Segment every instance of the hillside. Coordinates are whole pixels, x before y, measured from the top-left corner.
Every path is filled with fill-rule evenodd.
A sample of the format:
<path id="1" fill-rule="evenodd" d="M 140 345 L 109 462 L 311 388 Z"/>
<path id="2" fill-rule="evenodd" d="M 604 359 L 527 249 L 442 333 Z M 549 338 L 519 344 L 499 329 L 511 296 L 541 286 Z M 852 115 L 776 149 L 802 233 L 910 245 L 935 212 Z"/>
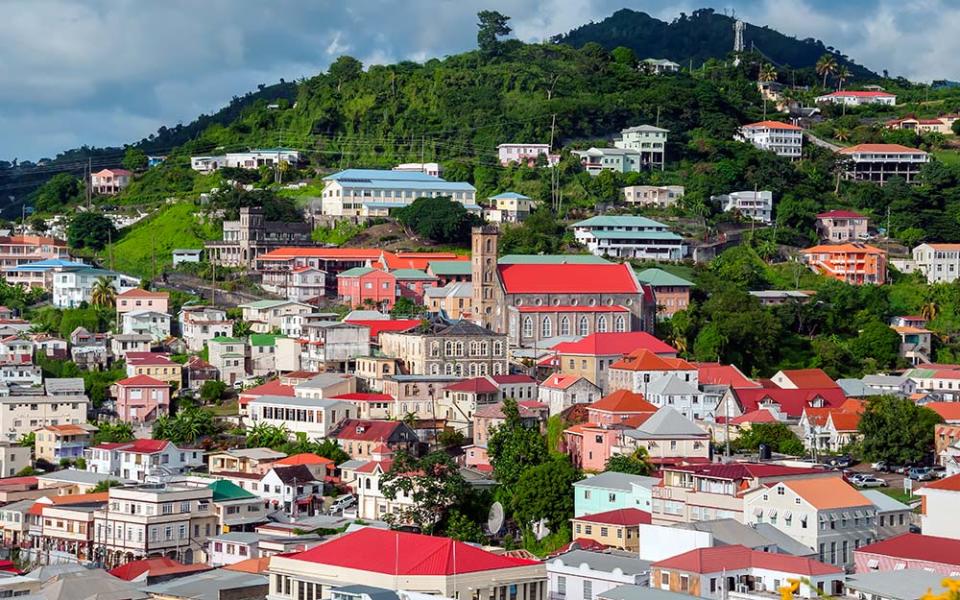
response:
<path id="1" fill-rule="evenodd" d="M 669 24 L 645 13 L 628 9 L 622 9 L 600 22 L 587 24 L 553 38 L 555 42 L 581 47 L 590 42 L 598 43 L 608 50 L 621 46 L 632 48 L 640 58 L 666 58 L 686 65 L 691 61 L 697 67 L 710 59 L 724 59 L 732 51 L 734 40 L 734 18 L 718 13 L 711 9 L 699 9 L 690 15 L 682 14 Z M 858 81 L 879 78 L 878 74 L 867 69 L 817 40 L 810 38 L 802 40 L 784 34 L 765 26 L 758 26 L 747 23 L 744 35 L 745 46 L 748 50 L 752 47 L 778 66 L 812 70 L 818 58 L 825 54 L 833 54 L 841 64 L 846 64 Z"/>

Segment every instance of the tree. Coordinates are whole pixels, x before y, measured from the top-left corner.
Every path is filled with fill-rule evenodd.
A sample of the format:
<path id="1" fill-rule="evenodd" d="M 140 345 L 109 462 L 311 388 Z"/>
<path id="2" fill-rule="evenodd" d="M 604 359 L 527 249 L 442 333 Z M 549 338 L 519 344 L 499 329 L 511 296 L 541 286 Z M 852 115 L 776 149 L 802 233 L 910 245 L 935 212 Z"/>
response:
<path id="1" fill-rule="evenodd" d="M 286 444 L 289 440 L 289 433 L 285 425 L 275 426 L 265 422 L 261 421 L 247 430 L 246 441 L 247 447 L 266 447 L 275 449 Z"/>
<path id="2" fill-rule="evenodd" d="M 91 304 L 98 308 L 111 308 L 115 305 L 116 297 L 116 290 L 114 286 L 113 280 L 106 276 L 100 276 L 94 283 L 91 289 Z"/>
<path id="3" fill-rule="evenodd" d="M 131 441 L 134 439 L 132 427 L 129 423 L 123 422 L 112 423 L 108 422 L 97 423 L 98 431 L 94 433 L 92 442 L 93 446 L 105 443 L 115 443 Z"/>
<path id="4" fill-rule="evenodd" d="M 803 443 L 789 428 L 785 423 L 753 423 L 750 428 L 743 432 L 736 441 L 737 448 L 742 450 L 757 451 L 760 445 L 764 444 L 774 452 L 795 456 L 801 456 L 806 452 Z"/>
<path id="5" fill-rule="evenodd" d="M 634 51 L 630 48 L 619 46 L 611 51 L 611 55 L 615 62 L 628 67 L 632 69 L 636 69 L 639 61 Z"/>
<path id="6" fill-rule="evenodd" d="M 954 121 L 951 127 L 952 132 L 956 135 L 960 136 L 960 119 Z"/>
<path id="7" fill-rule="evenodd" d="M 837 68 L 837 62 L 835 57 L 830 54 L 823 54 L 817 61 L 815 67 L 816 72 L 823 77 L 823 87 L 826 87 L 826 83 L 827 77 L 835 72 Z"/>
<path id="8" fill-rule="evenodd" d="M 54 176 L 34 192 L 33 203 L 36 210 L 43 212 L 52 212 L 60 210 L 66 205 L 81 198 L 83 194 L 83 184 L 79 179 L 68 173 L 60 173 Z"/>
<path id="9" fill-rule="evenodd" d="M 526 470 L 515 485 L 512 502 L 514 519 L 521 528 L 526 529 L 542 519 L 546 520 L 547 526 L 553 531 L 557 531 L 569 522 L 573 516 L 574 504 L 573 496 L 570 492 L 574 484 L 583 477 L 571 464 L 566 455 L 552 457 L 549 461 Z"/>
<path id="10" fill-rule="evenodd" d="M 390 315 L 395 318 L 410 318 L 420 316 L 424 311 L 424 307 L 416 304 L 414 301 L 404 296 L 400 296 L 395 300 L 393 308 L 390 311 Z"/>
<path id="11" fill-rule="evenodd" d="M 48 231 L 49 227 L 47 221 L 43 216 L 39 215 L 34 215 L 29 221 L 30 226 L 36 233 L 42 234 Z"/>
<path id="12" fill-rule="evenodd" d="M 153 439 L 163 439 L 168 440 L 178 445 L 195 444 L 199 439 L 215 434 L 217 429 L 212 413 L 202 407 L 190 406 L 180 410 L 175 416 L 161 415 L 154 423 L 152 434 Z"/>
<path id="13" fill-rule="evenodd" d="M 537 429 L 524 425 L 520 417 L 516 400 L 508 398 L 503 401 L 504 422 L 493 429 L 488 440 L 488 453 L 495 478 L 502 488 L 510 488 L 519 480 L 524 471 L 545 462 L 548 457 L 547 442 Z"/>
<path id="14" fill-rule="evenodd" d="M 31 432 L 23 435 L 18 441 L 18 445 L 24 447 L 32 448 L 35 446 L 35 442 L 36 436 L 35 432 Z"/>
<path id="15" fill-rule="evenodd" d="M 510 34 L 512 30 L 508 24 L 510 18 L 496 11 L 484 10 L 477 13 L 478 23 L 477 43 L 479 48 L 482 53 L 488 56 L 494 56 L 500 54 L 501 50 L 500 42 L 498 38 Z"/>
<path id="16" fill-rule="evenodd" d="M 837 69 L 836 73 L 838 81 L 838 91 L 842 90 L 843 85 L 846 81 L 852 77 L 852 73 L 846 65 L 840 65 Z"/>
<path id="17" fill-rule="evenodd" d="M 337 440 L 328 438 L 321 441 L 314 450 L 315 454 L 332 460 L 338 465 L 350 459 L 350 457 L 339 445 Z"/>
<path id="18" fill-rule="evenodd" d="M 121 482 L 117 480 L 108 479 L 99 482 L 91 491 L 91 493 L 98 493 L 107 492 L 110 488 L 120 486 Z"/>
<path id="19" fill-rule="evenodd" d="M 655 470 L 649 460 L 649 456 L 646 450 L 641 447 L 631 454 L 619 454 L 611 456 L 606 462 L 604 472 L 616 472 L 634 475 L 641 475 L 645 476 L 649 475 Z"/>
<path id="20" fill-rule="evenodd" d="M 850 344 L 851 355 L 862 361 L 869 359 L 873 360 L 878 368 L 892 367 L 896 364 L 899 354 L 900 336 L 888 325 L 880 321 L 872 321 L 863 326 L 858 335 Z"/>
<path id="21" fill-rule="evenodd" d="M 929 457 L 934 445 L 934 430 L 936 425 L 942 422 L 942 418 L 934 411 L 916 404 L 911 399 L 888 396 L 870 398 L 859 422 L 859 431 L 862 436 L 861 446 L 865 459 L 873 461 L 883 460 L 890 464 L 907 464 L 919 462 Z"/>
<path id="22" fill-rule="evenodd" d="M 149 161 L 146 152 L 139 148 L 131 146 L 128 146 L 125 151 L 122 163 L 124 168 L 131 171 L 141 171 L 146 169 Z"/>
<path id="23" fill-rule="evenodd" d="M 226 383 L 218 380 L 208 380 L 201 386 L 200 393 L 200 399 L 205 404 L 215 403 L 221 399 L 227 388 Z"/>
<path id="24" fill-rule="evenodd" d="M 85 248 L 98 251 L 106 247 L 112 237 L 116 236 L 116 230 L 111 220 L 102 214 L 90 212 L 80 212 L 73 217 L 68 227 L 67 236 L 70 247 L 78 249 Z"/>
<path id="25" fill-rule="evenodd" d="M 337 82 L 336 86 L 337 92 L 341 91 L 342 84 L 359 78 L 363 70 L 363 64 L 358 60 L 348 55 L 344 55 L 337 58 L 330 66 L 327 74 Z"/>
<path id="26" fill-rule="evenodd" d="M 760 68 L 758 76 L 759 81 L 764 82 L 771 82 L 776 81 L 778 74 L 775 68 L 772 64 L 768 63 L 763 63 Z"/>
<path id="27" fill-rule="evenodd" d="M 474 543 L 482 543 L 486 539 L 482 526 L 471 519 L 455 508 L 450 513 L 444 531 L 445 536 L 458 541 Z"/>
<path id="28" fill-rule="evenodd" d="M 418 235 L 439 243 L 455 243 L 464 241 L 469 237 L 472 227 L 479 223 L 477 217 L 468 212 L 462 203 L 453 201 L 448 197 L 432 197 L 430 198 L 417 198 L 412 204 L 396 211 L 396 217 L 404 226 L 412 230 Z"/>
<path id="29" fill-rule="evenodd" d="M 413 504 L 396 514 L 392 513 L 385 517 L 391 525 L 410 523 L 417 525 L 423 532 L 432 533 L 437 524 L 443 520 L 451 508 L 460 504 L 467 496 L 469 489 L 458 468 L 446 452 L 436 451 L 418 459 L 406 451 L 400 451 L 396 455 L 389 471 L 382 476 L 380 487 L 381 491 L 386 498 L 393 500 L 400 494 L 412 499 Z"/>

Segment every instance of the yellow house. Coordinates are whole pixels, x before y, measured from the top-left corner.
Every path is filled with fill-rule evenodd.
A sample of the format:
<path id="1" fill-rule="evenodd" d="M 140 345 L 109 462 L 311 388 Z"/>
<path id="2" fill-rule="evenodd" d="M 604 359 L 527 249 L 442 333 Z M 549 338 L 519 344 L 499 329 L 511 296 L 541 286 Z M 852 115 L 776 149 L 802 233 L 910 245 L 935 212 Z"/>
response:
<path id="1" fill-rule="evenodd" d="M 127 377 L 133 377 L 139 375 L 146 375 L 155 379 L 169 383 L 175 389 L 179 389 L 182 385 L 182 375 L 183 365 L 170 360 L 167 356 L 157 353 L 127 353 Z"/>
<path id="2" fill-rule="evenodd" d="M 85 423 L 77 424 L 49 425 L 35 430 L 35 459 L 43 460 L 56 465 L 63 459 L 75 460 L 84 456 L 84 451 L 90 444 L 94 433 L 98 431 L 97 427 Z"/>
<path id="3" fill-rule="evenodd" d="M 591 515 L 584 515 L 571 519 L 574 539 L 585 539 L 595 541 L 606 546 L 634 552 L 639 552 L 639 525 L 652 523 L 650 513 L 634 508 L 622 508 Z"/>

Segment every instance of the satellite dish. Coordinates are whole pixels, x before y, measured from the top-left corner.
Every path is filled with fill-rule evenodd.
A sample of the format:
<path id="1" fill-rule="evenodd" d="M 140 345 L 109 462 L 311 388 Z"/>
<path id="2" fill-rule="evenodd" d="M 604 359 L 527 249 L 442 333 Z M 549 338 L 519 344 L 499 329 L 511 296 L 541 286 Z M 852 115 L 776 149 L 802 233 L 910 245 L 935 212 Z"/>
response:
<path id="1" fill-rule="evenodd" d="M 503 507 L 500 502 L 495 502 L 491 507 L 488 514 L 487 527 L 489 533 L 494 536 L 499 535 L 502 531 L 505 521 L 505 516 Z"/>

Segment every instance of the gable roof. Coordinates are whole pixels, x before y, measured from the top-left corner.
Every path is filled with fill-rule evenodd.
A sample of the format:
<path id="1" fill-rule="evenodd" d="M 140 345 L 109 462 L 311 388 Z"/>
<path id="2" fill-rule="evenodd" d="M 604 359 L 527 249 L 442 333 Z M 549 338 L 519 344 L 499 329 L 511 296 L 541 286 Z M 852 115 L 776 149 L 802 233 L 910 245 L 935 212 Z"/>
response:
<path id="1" fill-rule="evenodd" d="M 805 467 L 794 467 L 769 463 L 730 463 L 726 464 L 713 463 L 709 464 L 674 466 L 669 470 L 689 472 L 698 475 L 712 478 L 733 480 L 750 479 L 762 479 L 830 473 L 821 468 Z"/>
<path id="2" fill-rule="evenodd" d="M 935 412 L 943 418 L 947 422 L 960 422 L 960 402 L 930 402 L 923 405 L 925 407 Z"/>
<path id="3" fill-rule="evenodd" d="M 541 387 L 556 389 L 567 389 L 584 378 L 579 376 L 569 375 L 553 374 L 541 383 Z"/>
<path id="4" fill-rule="evenodd" d="M 116 385 L 124 386 L 153 387 L 169 387 L 169 383 L 147 375 L 137 375 L 132 377 L 127 378 L 117 381 Z"/>
<path id="5" fill-rule="evenodd" d="M 214 568 L 204 563 L 199 563 L 187 565 L 167 557 L 153 557 L 140 560 L 132 561 L 107 571 L 110 575 L 128 581 L 139 580 L 142 576 L 151 577 L 177 575 L 210 570 Z"/>
<path id="6" fill-rule="evenodd" d="M 515 263 L 513 264 L 499 264 L 497 268 L 504 289 L 507 294 L 520 294 L 543 293 L 636 294 L 642 291 L 629 265 L 612 263 L 602 264 L 525 264 Z"/>
<path id="7" fill-rule="evenodd" d="M 770 129 L 793 130 L 802 130 L 802 128 L 794 124 L 770 120 L 761 121 L 744 125 L 741 128 L 750 129 L 764 129 L 762 128 Z"/>
<path id="8" fill-rule="evenodd" d="M 579 516 L 572 520 L 612 525 L 625 526 L 629 526 L 641 524 L 650 524 L 652 521 L 650 513 L 639 509 L 630 507 L 631 508 L 621 508 L 599 513 Z"/>
<path id="9" fill-rule="evenodd" d="M 872 505 L 871 501 L 840 477 L 823 477 L 788 480 L 781 483 L 819 510 L 827 510 Z"/>
<path id="10" fill-rule="evenodd" d="M 327 436 L 335 439 L 362 441 L 388 441 L 399 429 L 410 428 L 401 421 L 346 419 Z M 410 431 L 410 442 L 416 438 L 415 433 Z"/>
<path id="11" fill-rule="evenodd" d="M 624 355 L 640 349 L 645 349 L 659 355 L 676 355 L 676 349 L 646 332 L 609 332 L 607 333 L 594 333 L 576 342 L 562 342 L 554 346 L 553 350 L 559 354 L 577 354 L 607 356 L 616 355 Z"/>
<path id="12" fill-rule="evenodd" d="M 215 502 L 233 500 L 247 499 L 256 497 L 250 492 L 227 480 L 216 480 L 208 486 L 212 491 L 212 500 Z"/>
<path id="13" fill-rule="evenodd" d="M 485 377 L 477 377 L 469 379 L 463 380 L 449 385 L 444 388 L 445 390 L 456 391 L 478 394 L 482 394 L 497 393 L 499 389 L 495 384 Z"/>
<path id="14" fill-rule="evenodd" d="M 873 153 L 900 154 L 927 154 L 922 150 L 898 144 L 870 143 L 864 143 L 840 149 L 837 153 L 844 154 Z"/>
<path id="15" fill-rule="evenodd" d="M 626 431 L 625 435 L 641 439 L 653 437 L 700 436 L 707 436 L 707 433 L 672 407 L 664 406 L 633 431 Z"/>
<path id="16" fill-rule="evenodd" d="M 809 389 L 838 387 L 834 380 L 821 369 L 817 368 L 806 369 L 783 370 L 779 372 L 781 373 L 799 389 Z"/>
<path id="17" fill-rule="evenodd" d="M 645 348 L 643 348 L 632 352 L 622 359 L 610 365 L 610 369 L 617 369 L 633 371 L 665 371 L 694 370 L 694 366 L 682 359 L 678 358 L 662 357 Z"/>
<path id="18" fill-rule="evenodd" d="M 923 486 L 922 490 L 930 489 L 947 491 L 960 492 L 960 474 L 956 474 L 933 482 L 928 483 Z"/>
<path id="19" fill-rule="evenodd" d="M 400 576 L 440 576 L 491 571 L 541 564 L 536 561 L 495 554 L 474 546 L 447 538 L 366 527 L 331 540 L 304 552 L 288 555 L 290 559 L 363 571 L 368 571 Z"/>
<path id="20" fill-rule="evenodd" d="M 658 268 L 649 268 L 635 274 L 639 281 L 655 287 L 667 286 L 674 287 L 694 287 L 694 283 L 668 272 Z"/>
<path id="21" fill-rule="evenodd" d="M 744 412 L 751 412 L 757 410 L 763 401 L 776 404 L 783 413 L 792 418 L 800 418 L 805 408 L 809 407 L 814 400 L 821 399 L 826 406 L 836 408 L 846 401 L 846 397 L 842 389 L 838 387 L 831 388 L 813 389 L 750 388 L 733 388 L 731 393 L 736 397 Z"/>
<path id="22" fill-rule="evenodd" d="M 312 453 L 299 453 L 282 458 L 273 463 L 276 466 L 309 465 L 319 464 L 333 465 L 334 461 L 328 458 Z"/>
<path id="23" fill-rule="evenodd" d="M 614 489 L 627 492 L 632 491 L 632 486 L 637 485 L 646 488 L 650 488 L 660 482 L 659 478 L 621 473 L 613 471 L 606 471 L 593 476 L 589 476 L 573 484 L 576 487 L 588 487 L 608 489 Z"/>
<path id="24" fill-rule="evenodd" d="M 836 91 L 825 94 L 821 97 L 895 97 L 895 94 L 889 93 L 884 91 L 866 90 L 839 90 L 841 91 Z"/>
<path id="25" fill-rule="evenodd" d="M 862 547 L 855 552 L 880 555 L 897 558 L 923 561 L 960 566 L 960 540 L 949 538 L 910 533 L 907 533 Z"/>
<path id="26" fill-rule="evenodd" d="M 760 384 L 752 380 L 745 375 L 734 365 L 725 365 L 718 363 L 694 362 L 693 364 L 698 370 L 698 380 L 701 385 L 722 385 L 735 388 L 760 388 Z"/>
<path id="27" fill-rule="evenodd" d="M 783 554 L 771 553 L 753 550 L 740 545 L 731 545 L 696 549 L 664 560 L 653 563 L 652 567 L 702 574 L 718 573 L 727 570 L 735 570 L 755 568 L 807 576 L 838 574 L 844 573 L 841 568 L 816 561 L 811 559 Z"/>
<path id="28" fill-rule="evenodd" d="M 647 412 L 653 413 L 657 411 L 657 407 L 645 400 L 643 394 L 633 392 L 629 390 L 621 389 L 610 393 L 587 407 L 591 410 L 616 413 L 623 413 L 628 412 L 632 413 Z"/>
<path id="29" fill-rule="evenodd" d="M 380 333 L 385 332 L 404 332 L 412 330 L 420 325 L 421 321 L 417 319 L 378 319 L 374 320 L 356 319 L 348 319 L 343 321 L 350 324 L 369 328 L 369 335 L 371 340 L 377 339 Z"/>
<path id="30" fill-rule="evenodd" d="M 275 473 L 283 484 L 288 484 L 296 482 L 303 483 L 309 482 L 316 479 L 312 472 L 304 465 L 300 464 L 285 466 L 277 466 L 275 462 L 271 471 Z"/>
<path id="31" fill-rule="evenodd" d="M 816 214 L 817 219 L 832 218 L 843 218 L 862 219 L 867 218 L 863 215 L 854 211 L 836 209 Z"/>

